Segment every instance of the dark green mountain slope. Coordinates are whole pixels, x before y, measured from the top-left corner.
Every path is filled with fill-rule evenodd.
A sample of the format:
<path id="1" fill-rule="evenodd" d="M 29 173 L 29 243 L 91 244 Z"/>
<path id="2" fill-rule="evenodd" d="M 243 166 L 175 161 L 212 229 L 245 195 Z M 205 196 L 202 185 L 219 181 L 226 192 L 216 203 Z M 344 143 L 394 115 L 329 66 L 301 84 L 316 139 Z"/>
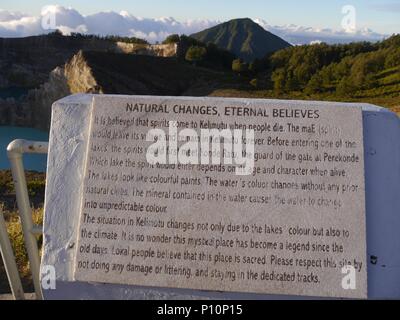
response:
<path id="1" fill-rule="evenodd" d="M 292 46 L 290 44 L 277 36 L 267 31 L 250 19 L 247 18 L 243 19 L 236 19 L 227 22 L 194 34 L 190 36 L 205 43 L 211 42 L 217 45 L 219 47 L 231 51 L 239 57 L 247 61 L 251 61 L 257 58 L 262 58 L 268 53 L 269 53 Z"/>

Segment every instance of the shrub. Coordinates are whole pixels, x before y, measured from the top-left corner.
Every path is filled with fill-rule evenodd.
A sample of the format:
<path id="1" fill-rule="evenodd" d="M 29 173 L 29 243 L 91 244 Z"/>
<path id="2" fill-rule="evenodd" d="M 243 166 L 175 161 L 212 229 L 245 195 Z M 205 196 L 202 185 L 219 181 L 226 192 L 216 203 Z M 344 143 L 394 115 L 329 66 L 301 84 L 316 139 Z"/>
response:
<path id="1" fill-rule="evenodd" d="M 248 71 L 248 64 L 244 62 L 240 59 L 234 59 L 232 63 L 232 70 L 240 75 Z"/>
<path id="2" fill-rule="evenodd" d="M 173 34 L 171 35 L 170 35 L 161 43 L 164 44 L 179 43 L 180 41 L 180 36 L 177 34 Z"/>
<path id="3" fill-rule="evenodd" d="M 44 194 L 45 188 L 45 180 L 31 180 L 33 181 L 28 181 L 27 184 L 28 192 L 29 196 L 35 196 L 39 194 Z"/>
<path id="4" fill-rule="evenodd" d="M 10 239 L 18 267 L 23 277 L 28 276 L 30 272 L 29 269 L 29 261 L 26 249 L 25 248 L 24 239 L 23 235 L 22 228 L 19 216 L 15 213 L 8 215 L 6 223 Z M 43 222 L 43 209 L 38 209 L 33 211 L 32 215 L 34 224 L 41 225 Z M 39 250 L 41 250 L 42 244 L 42 236 L 37 236 Z"/>
<path id="5" fill-rule="evenodd" d="M 186 60 L 194 63 L 195 64 L 200 61 L 204 59 L 205 55 L 207 54 L 207 50 L 203 47 L 197 46 L 191 46 L 188 50 L 185 57 Z"/>

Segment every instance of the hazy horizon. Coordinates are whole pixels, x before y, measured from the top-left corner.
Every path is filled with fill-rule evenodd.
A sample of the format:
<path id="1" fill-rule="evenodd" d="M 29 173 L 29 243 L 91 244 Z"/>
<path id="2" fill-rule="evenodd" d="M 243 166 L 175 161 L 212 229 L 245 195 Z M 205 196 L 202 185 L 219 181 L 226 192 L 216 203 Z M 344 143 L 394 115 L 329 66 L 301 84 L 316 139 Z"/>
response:
<path id="1" fill-rule="evenodd" d="M 87 1 L 83 3 L 78 1 L 58 1 L 59 5 L 49 5 L 44 1 L 27 1 L 23 0 L 0 4 L 0 37 L 21 37 L 46 33 L 50 31 L 43 28 L 43 18 L 50 13 L 54 15 L 57 26 L 64 34 L 75 32 L 104 35 L 137 36 L 152 42 L 161 41 L 171 33 L 188 34 L 200 31 L 231 19 L 248 17 L 259 24 L 265 29 L 281 37 L 292 44 L 305 44 L 317 42 L 338 43 L 357 41 L 377 41 L 399 32 L 400 0 L 388 2 L 362 1 L 356 0 L 350 5 L 337 0 L 321 4 L 314 0 L 303 1 L 301 5 L 290 0 L 283 0 L 279 2 L 253 0 L 244 4 L 237 1 L 222 0 L 216 3 L 208 0 L 189 4 L 179 0 L 174 0 L 167 3 L 157 0 L 150 3 L 138 3 L 138 1 L 95 1 Z M 349 14 L 354 16 L 354 27 L 350 31 L 343 28 L 343 21 Z"/>

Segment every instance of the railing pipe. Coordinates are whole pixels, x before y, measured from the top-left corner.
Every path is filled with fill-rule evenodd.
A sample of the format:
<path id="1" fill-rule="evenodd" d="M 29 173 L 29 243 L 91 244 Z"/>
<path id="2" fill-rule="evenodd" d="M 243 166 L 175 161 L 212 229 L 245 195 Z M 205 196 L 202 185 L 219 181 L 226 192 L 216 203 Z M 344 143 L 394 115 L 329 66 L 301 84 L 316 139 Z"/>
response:
<path id="1" fill-rule="evenodd" d="M 7 148 L 7 154 L 11 165 L 11 169 L 16 193 L 16 197 L 21 221 L 25 244 L 29 259 L 31 272 L 37 299 L 42 299 L 42 294 L 39 276 L 40 272 L 40 260 L 36 237 L 37 229 L 33 222 L 32 215 L 24 169 L 22 157 L 24 153 L 29 153 L 44 154 L 48 152 L 48 143 L 46 142 L 26 141 L 28 140 L 17 139 L 10 143 Z"/>

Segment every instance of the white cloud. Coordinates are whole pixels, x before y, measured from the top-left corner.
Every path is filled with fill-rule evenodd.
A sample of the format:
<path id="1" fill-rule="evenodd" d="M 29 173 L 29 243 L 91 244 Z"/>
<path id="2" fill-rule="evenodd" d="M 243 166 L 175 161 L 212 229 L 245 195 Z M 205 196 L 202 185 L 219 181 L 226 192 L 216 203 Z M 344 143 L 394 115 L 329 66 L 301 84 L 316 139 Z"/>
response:
<path id="1" fill-rule="evenodd" d="M 85 19 L 79 12 L 72 8 L 67 8 L 57 5 L 49 5 L 42 8 L 41 13 L 41 17 L 44 18 L 54 16 L 54 20 L 57 26 L 63 26 L 71 28 L 75 28 L 80 25 L 85 25 Z"/>
<path id="2" fill-rule="evenodd" d="M 314 40 L 310 42 L 310 45 L 317 45 L 322 43 L 322 41 L 320 40 Z"/>
<path id="3" fill-rule="evenodd" d="M 87 29 L 86 25 L 78 25 L 77 27 L 73 28 L 66 26 L 61 26 L 57 29 L 59 30 L 65 35 L 69 35 L 72 33 L 79 33 L 83 34 L 87 33 Z"/>
<path id="4" fill-rule="evenodd" d="M 30 16 L 22 13 L 0 10 L 0 37 L 19 37 L 42 34 L 49 32 L 56 28 L 66 34 L 74 32 L 103 35 L 110 35 L 133 36 L 144 38 L 151 42 L 162 41 L 169 35 L 175 33 L 188 35 L 216 25 L 221 22 L 214 20 L 195 20 L 177 21 L 173 17 L 147 18 L 137 17 L 126 11 L 116 12 L 101 12 L 87 16 L 83 15 L 73 8 L 67 8 L 57 5 L 43 7 L 41 16 Z M 283 38 L 293 44 L 309 44 L 318 41 L 332 43 L 339 43 L 355 41 L 373 41 L 380 40 L 385 36 L 366 29 L 349 34 L 342 30 L 322 29 L 292 25 L 278 26 L 269 25 L 264 19 L 253 19 L 267 30 Z"/>
<path id="5" fill-rule="evenodd" d="M 0 22 L 4 22 L 21 19 L 21 18 L 25 16 L 24 14 L 17 12 L 11 12 L 4 10 L 0 9 Z"/>
<path id="6" fill-rule="evenodd" d="M 293 24 L 282 26 L 273 26 L 268 24 L 265 20 L 259 19 L 253 19 L 265 29 L 281 37 L 292 44 L 296 45 L 301 44 L 307 44 L 319 42 L 324 42 L 332 44 L 335 43 L 346 43 L 356 41 L 378 41 L 383 39 L 387 36 L 374 32 L 367 28 L 355 30 L 357 32 L 350 33 L 343 29 L 335 30 L 328 28 L 318 28 L 298 26 Z"/>
<path id="7" fill-rule="evenodd" d="M 40 22 L 40 18 L 36 17 L 32 17 L 12 14 L 8 15 L 3 11 L 0 20 L 0 37 L 22 37 L 39 34 L 43 33 L 43 29 L 41 27 Z"/>

